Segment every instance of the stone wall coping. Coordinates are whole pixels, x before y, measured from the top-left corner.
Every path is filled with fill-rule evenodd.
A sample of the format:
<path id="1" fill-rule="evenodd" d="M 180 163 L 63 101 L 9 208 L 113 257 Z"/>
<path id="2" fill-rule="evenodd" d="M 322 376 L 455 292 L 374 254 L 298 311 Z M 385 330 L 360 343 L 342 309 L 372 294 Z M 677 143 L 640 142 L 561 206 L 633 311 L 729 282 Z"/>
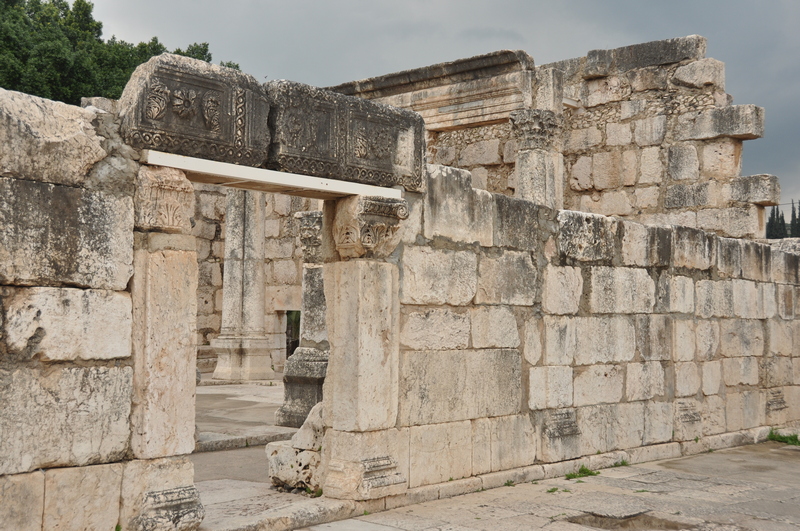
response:
<path id="1" fill-rule="evenodd" d="M 534 69 L 534 59 L 524 50 L 501 50 L 486 54 L 449 62 L 445 62 L 423 67 L 345 83 L 326 88 L 331 91 L 373 99 L 423 89 L 477 79 L 493 77 L 502 74 L 521 71 L 529 71 Z"/>

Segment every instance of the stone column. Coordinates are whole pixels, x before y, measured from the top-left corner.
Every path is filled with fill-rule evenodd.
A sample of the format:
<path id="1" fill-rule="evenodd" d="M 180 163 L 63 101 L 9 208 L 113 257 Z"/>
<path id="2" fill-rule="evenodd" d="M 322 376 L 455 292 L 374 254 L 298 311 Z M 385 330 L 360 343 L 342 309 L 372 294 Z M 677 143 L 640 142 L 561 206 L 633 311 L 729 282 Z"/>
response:
<path id="1" fill-rule="evenodd" d="M 301 427 L 313 407 L 323 399 L 322 391 L 328 363 L 329 349 L 325 320 L 326 306 L 323 282 L 322 249 L 322 231 L 323 215 L 321 211 L 297 212 L 294 216 L 300 220 L 300 238 L 303 248 L 304 262 L 303 266 L 300 338 L 300 345 L 287 361 L 283 380 L 285 393 L 284 403 L 276 412 L 276 424 L 282 426 Z"/>
<path id="2" fill-rule="evenodd" d="M 223 282 L 223 305 L 221 334 L 211 344 L 218 356 L 217 365 L 213 375 L 214 379 L 243 380 L 273 379 L 275 375 L 270 354 L 274 346 L 265 332 L 265 298 L 264 294 L 265 278 L 264 266 L 265 252 L 265 206 L 263 193 L 230 189 L 227 194 L 225 252 Z"/>
<path id="3" fill-rule="evenodd" d="M 512 130 L 518 146 L 517 160 L 515 169 L 518 183 L 515 195 L 526 200 L 555 209 L 563 208 L 564 167 L 561 149 L 561 133 L 563 121 L 562 116 L 550 110 L 526 109 L 512 112 L 511 117 Z"/>

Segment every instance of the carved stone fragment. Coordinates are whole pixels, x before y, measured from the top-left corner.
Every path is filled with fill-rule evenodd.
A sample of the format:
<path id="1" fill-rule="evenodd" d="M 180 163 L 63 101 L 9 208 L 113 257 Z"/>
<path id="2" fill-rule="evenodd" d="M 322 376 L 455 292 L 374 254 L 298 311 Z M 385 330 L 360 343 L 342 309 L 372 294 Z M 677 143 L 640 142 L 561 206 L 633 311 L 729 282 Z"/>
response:
<path id="1" fill-rule="evenodd" d="M 402 238 L 400 222 L 409 216 L 408 203 L 404 200 L 375 197 L 352 196 L 338 201 L 333 226 L 333 236 L 337 250 L 342 258 L 358 258 L 363 257 L 382 258 L 392 253 Z"/>
<path id="2" fill-rule="evenodd" d="M 276 170 L 383 186 L 401 185 L 408 191 L 421 191 L 423 184 L 424 158 L 424 124 L 420 116 L 415 113 L 293 82 L 281 80 L 268 83 L 267 88 L 273 100 L 273 111 L 270 123 L 273 140 L 267 166 Z"/>
<path id="3" fill-rule="evenodd" d="M 182 171 L 172 168 L 149 166 L 141 166 L 136 180 L 135 201 L 135 229 L 145 231 L 155 230 L 159 231 L 188 234 L 191 232 L 190 218 L 194 211 L 195 201 L 194 190 L 191 184 L 186 178 Z"/>
<path id="4" fill-rule="evenodd" d="M 295 212 L 295 216 L 299 221 L 299 237 L 302 244 L 303 256 L 304 263 L 322 263 L 322 229 L 323 217 L 321 211 Z"/>
<path id="5" fill-rule="evenodd" d="M 563 118 L 552 111 L 535 109 L 528 109 L 511 112 L 510 119 L 513 133 L 520 151 L 535 149 L 551 150 L 560 148 L 560 135 L 563 124 Z"/>
<path id="6" fill-rule="evenodd" d="M 267 122 L 270 108 L 266 88 L 253 77 L 240 72 L 182 56 L 162 54 L 139 66 L 126 86 L 118 105 L 122 122 L 121 133 L 127 142 L 137 148 L 155 150 L 225 162 L 261 167 L 266 159 L 270 138 Z"/>

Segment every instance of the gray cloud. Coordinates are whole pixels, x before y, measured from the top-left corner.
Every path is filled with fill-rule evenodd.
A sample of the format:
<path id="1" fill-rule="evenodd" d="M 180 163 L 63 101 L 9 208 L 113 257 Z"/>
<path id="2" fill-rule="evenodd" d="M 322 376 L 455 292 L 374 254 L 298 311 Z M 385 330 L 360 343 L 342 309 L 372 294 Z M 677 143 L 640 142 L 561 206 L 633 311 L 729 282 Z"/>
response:
<path id="1" fill-rule="evenodd" d="M 260 79 L 285 78 L 323 86 L 470 56 L 505 48 L 527 50 L 538 64 L 584 55 L 589 49 L 608 48 L 698 33 L 709 39 L 708 55 L 726 62 L 727 88 L 737 103 L 754 103 L 767 108 L 766 138 L 745 143 L 743 174 L 773 173 L 781 177 L 784 201 L 800 196 L 800 150 L 795 145 L 800 137 L 800 107 L 795 102 L 800 84 L 800 4 L 792 0 L 747 1 L 737 0 L 646 2 L 630 0 L 562 0 L 555 2 L 520 0 L 390 0 L 342 0 L 337 2 L 257 0 L 95 0 L 95 17 L 104 23 L 104 36 L 136 42 L 155 36 L 172 48 L 195 42 L 209 42 L 215 59 L 240 62 L 242 69 Z"/>

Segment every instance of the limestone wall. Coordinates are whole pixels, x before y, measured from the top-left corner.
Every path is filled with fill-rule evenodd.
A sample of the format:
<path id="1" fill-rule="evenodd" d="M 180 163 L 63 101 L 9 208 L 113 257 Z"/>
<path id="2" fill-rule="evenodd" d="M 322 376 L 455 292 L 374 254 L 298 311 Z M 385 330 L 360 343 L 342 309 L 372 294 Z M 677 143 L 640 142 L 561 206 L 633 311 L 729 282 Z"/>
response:
<path id="1" fill-rule="evenodd" d="M 621 461 L 636 462 L 677 456 L 764 440 L 771 426 L 800 425 L 800 332 L 795 317 L 800 308 L 800 257 L 751 241 L 725 238 L 690 227 L 660 227 L 575 211 L 557 211 L 522 200 L 474 189 L 468 171 L 429 165 L 426 195 L 406 194 L 410 211 L 399 248 L 384 262 L 363 259 L 324 265 L 331 355 L 325 387 L 324 439 L 320 461 L 326 496 L 382 500 L 386 507 L 569 472 L 582 463 L 597 468 Z"/>
<path id="2" fill-rule="evenodd" d="M 166 520 L 174 519 L 174 529 L 195 529 L 203 515 L 187 455 L 194 447 L 195 292 L 198 272 L 187 212 L 193 209 L 191 186 L 180 171 L 138 166 L 138 153 L 121 142 L 115 115 L 93 107 L 84 109 L 0 89 L 0 324 L 0 527 L 7 529 L 111 529 L 119 523 L 123 529 L 162 529 Z"/>

